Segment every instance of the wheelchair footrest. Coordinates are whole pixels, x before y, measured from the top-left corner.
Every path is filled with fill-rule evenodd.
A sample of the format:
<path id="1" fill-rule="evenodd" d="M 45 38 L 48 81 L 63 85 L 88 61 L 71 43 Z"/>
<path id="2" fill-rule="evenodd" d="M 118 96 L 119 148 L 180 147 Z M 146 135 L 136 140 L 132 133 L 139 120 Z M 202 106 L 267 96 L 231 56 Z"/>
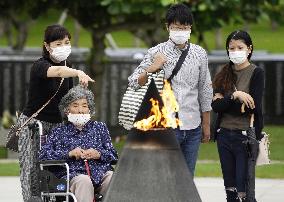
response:
<path id="1" fill-rule="evenodd" d="M 43 192 L 66 192 L 67 190 L 67 184 L 66 179 L 57 178 L 53 173 L 47 170 L 42 170 L 40 174 L 40 190 Z"/>

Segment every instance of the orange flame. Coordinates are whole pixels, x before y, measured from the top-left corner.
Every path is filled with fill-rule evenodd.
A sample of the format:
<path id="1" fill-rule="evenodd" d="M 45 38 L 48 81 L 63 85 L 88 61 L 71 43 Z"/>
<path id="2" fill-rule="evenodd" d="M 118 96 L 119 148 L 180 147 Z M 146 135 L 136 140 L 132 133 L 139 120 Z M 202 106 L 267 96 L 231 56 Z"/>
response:
<path id="1" fill-rule="evenodd" d="M 182 125 L 181 121 L 179 119 L 175 118 L 175 114 L 179 111 L 179 107 L 174 95 L 173 91 L 172 91 L 170 83 L 166 80 L 164 82 L 164 87 L 161 93 L 161 97 L 164 105 L 160 111 L 160 109 L 158 100 L 151 98 L 150 101 L 152 105 L 151 111 L 149 117 L 145 119 L 143 119 L 134 123 L 134 127 L 138 129 L 146 131 L 152 128 L 162 128 L 160 127 L 166 128 L 170 127 L 173 128 L 177 128 L 177 127 Z"/>

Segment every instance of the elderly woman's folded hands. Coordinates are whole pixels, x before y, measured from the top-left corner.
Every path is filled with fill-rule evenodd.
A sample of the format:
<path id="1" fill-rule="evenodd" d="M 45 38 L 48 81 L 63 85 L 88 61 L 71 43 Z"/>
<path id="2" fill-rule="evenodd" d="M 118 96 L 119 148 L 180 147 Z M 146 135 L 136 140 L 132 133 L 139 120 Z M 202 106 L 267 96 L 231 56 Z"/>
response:
<path id="1" fill-rule="evenodd" d="M 82 159 L 100 159 L 101 155 L 100 152 L 92 148 L 85 150 L 78 147 L 74 149 L 69 152 L 69 157 L 73 157 L 77 159 L 75 160 Z"/>
<path id="2" fill-rule="evenodd" d="M 85 150 L 84 150 L 82 155 L 81 158 L 84 159 L 100 159 L 101 155 L 100 152 L 92 148 L 89 149 Z"/>

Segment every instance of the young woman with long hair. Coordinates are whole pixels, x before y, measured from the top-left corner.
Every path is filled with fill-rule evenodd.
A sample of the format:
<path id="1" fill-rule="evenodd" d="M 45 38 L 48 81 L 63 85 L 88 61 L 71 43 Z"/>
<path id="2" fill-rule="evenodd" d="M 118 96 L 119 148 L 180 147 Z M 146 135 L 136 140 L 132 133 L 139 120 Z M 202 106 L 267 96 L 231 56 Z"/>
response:
<path id="1" fill-rule="evenodd" d="M 246 31 L 238 30 L 231 33 L 226 40 L 226 50 L 230 60 L 215 77 L 213 81 L 214 96 L 212 104 L 213 110 L 218 114 L 215 129 L 215 139 L 217 139 L 217 144 L 221 165 L 226 193 L 228 202 L 247 201 L 256 201 L 254 189 L 255 179 L 254 173 L 256 156 L 251 156 L 252 152 L 247 143 L 248 138 L 245 133 L 250 127 L 251 116 L 255 117 L 254 118 L 253 126 L 255 127 L 256 139 L 259 140 L 262 138 L 261 132 L 263 127 L 262 101 L 264 86 L 264 73 L 262 69 L 251 63 L 250 59 L 253 52 L 253 44 L 250 36 Z M 248 161 L 252 161 L 253 169 L 248 169 L 249 165 Z M 251 174 L 247 171 L 250 170 Z M 242 106 L 244 107 L 242 111 Z"/>

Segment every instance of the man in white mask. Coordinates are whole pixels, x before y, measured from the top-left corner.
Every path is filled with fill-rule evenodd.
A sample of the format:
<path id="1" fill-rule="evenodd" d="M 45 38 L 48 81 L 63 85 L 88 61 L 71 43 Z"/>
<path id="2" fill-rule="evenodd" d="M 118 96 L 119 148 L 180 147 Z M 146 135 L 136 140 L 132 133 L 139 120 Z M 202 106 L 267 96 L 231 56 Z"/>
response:
<path id="1" fill-rule="evenodd" d="M 189 50 L 177 74 L 171 78 L 171 83 L 179 107 L 178 117 L 182 123 L 179 129 L 175 129 L 177 139 L 180 145 L 190 172 L 194 175 L 195 168 L 200 142 L 208 142 L 210 138 L 210 116 L 212 96 L 211 78 L 208 65 L 207 53 L 203 48 L 195 44 L 189 42 L 193 22 L 193 18 L 190 10 L 185 4 L 173 4 L 168 10 L 166 14 L 166 27 L 169 33 L 169 40 L 149 49 L 139 66 L 135 69 L 133 74 L 128 78 L 129 84 L 132 88 L 137 89 L 144 85 L 148 79 L 148 73 L 158 72 L 162 68 L 165 72 L 165 79 L 169 79 L 183 51 Z"/>
<path id="2" fill-rule="evenodd" d="M 79 85 L 69 90 L 69 91 L 62 99 L 59 107 L 64 117 L 68 120 L 66 124 L 53 129 L 48 137 L 48 141 L 43 147 L 40 152 L 40 160 L 66 160 L 70 168 L 70 189 L 75 195 L 78 202 L 93 201 L 94 193 L 98 192 L 104 195 L 107 189 L 113 172 L 112 166 L 111 165 L 117 161 L 117 153 L 113 147 L 107 127 L 105 123 L 90 120 L 95 111 L 94 102 L 94 97 L 92 92 Z M 55 174 L 60 176 L 60 172 Z"/>

